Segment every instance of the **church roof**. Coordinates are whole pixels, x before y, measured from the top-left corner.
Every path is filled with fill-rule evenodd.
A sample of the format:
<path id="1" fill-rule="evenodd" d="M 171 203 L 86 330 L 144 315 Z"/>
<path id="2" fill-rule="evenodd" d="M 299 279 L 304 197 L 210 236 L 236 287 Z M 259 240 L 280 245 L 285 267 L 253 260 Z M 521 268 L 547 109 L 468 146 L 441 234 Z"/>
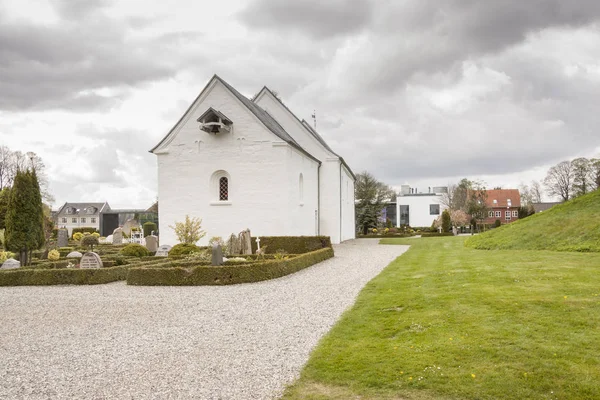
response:
<path id="1" fill-rule="evenodd" d="M 266 128 L 278 137 L 310 158 L 321 164 L 321 161 L 312 155 L 298 144 L 273 117 L 266 111 L 243 95 L 221 78 L 215 74 L 211 80 L 217 80 L 224 86 L 250 111 L 255 115 Z M 194 101 L 175 125 L 163 139 L 149 152 L 153 152 L 160 146 L 179 124 L 188 113 L 204 91 L 204 89 Z"/>
<path id="2" fill-rule="evenodd" d="M 356 178 L 353 172 L 343 158 L 332 150 L 322 137 L 318 134 L 316 130 L 311 127 L 309 123 L 304 120 L 301 121 L 281 100 L 277 95 L 266 86 L 265 85 L 259 94 L 263 91 L 269 92 L 289 113 L 310 133 L 324 148 L 335 156 L 339 158 L 342 163 L 347 169 L 355 180 Z"/>

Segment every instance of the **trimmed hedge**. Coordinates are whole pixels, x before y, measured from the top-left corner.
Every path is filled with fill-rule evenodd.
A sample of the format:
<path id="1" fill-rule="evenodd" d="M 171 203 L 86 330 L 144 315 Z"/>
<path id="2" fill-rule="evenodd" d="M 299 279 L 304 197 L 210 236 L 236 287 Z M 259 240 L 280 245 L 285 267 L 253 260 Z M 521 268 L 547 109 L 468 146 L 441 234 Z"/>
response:
<path id="1" fill-rule="evenodd" d="M 451 232 L 441 232 L 443 233 L 435 232 L 423 232 L 422 234 L 421 232 L 421 237 L 438 237 L 449 236 L 453 236 L 455 235 Z"/>
<path id="2" fill-rule="evenodd" d="M 158 285 L 177 286 L 204 285 L 224 285 L 255 282 L 278 278 L 301 270 L 334 256 L 331 246 L 308 253 L 284 260 L 268 260 L 255 262 L 251 264 L 229 265 L 215 267 L 211 266 L 195 266 L 187 268 L 179 267 L 170 268 L 160 267 L 131 267 L 127 277 L 127 285 L 135 285 L 154 286 Z"/>
<path id="3" fill-rule="evenodd" d="M 202 250 L 202 248 L 194 244 L 186 243 L 180 243 L 172 247 L 168 254 L 168 257 L 173 257 L 177 256 L 186 255 L 194 252 L 198 252 Z"/>
<path id="4" fill-rule="evenodd" d="M 270 237 L 268 236 L 262 237 L 261 235 L 260 240 L 261 249 L 266 246 L 266 254 L 272 254 L 281 249 L 285 250 L 288 254 L 302 254 L 325 248 L 332 248 L 330 237 L 326 236 L 274 236 Z M 251 238 L 252 252 L 253 254 L 257 251 L 256 237 Z"/>
<path id="5" fill-rule="evenodd" d="M 67 284 L 80 285 L 103 284 L 116 281 L 125 280 L 127 276 L 127 267 L 123 266 L 94 269 L 80 269 L 76 268 L 70 269 L 65 268 L 57 269 L 44 269 L 40 268 L 32 269 L 19 269 L 0 271 L 0 286 L 26 286 L 49 285 L 60 285 Z"/>
<path id="6" fill-rule="evenodd" d="M 409 237 L 413 237 L 417 234 L 411 234 L 397 233 L 395 234 L 391 233 L 387 233 L 389 234 L 379 234 L 361 235 L 357 235 L 357 238 L 363 239 L 376 238 L 400 238 Z"/>
<path id="7" fill-rule="evenodd" d="M 142 227 L 143 231 L 143 236 L 146 237 L 150 235 L 151 235 L 152 231 L 157 232 L 157 224 L 153 223 L 155 222 L 148 221 L 144 223 Z"/>

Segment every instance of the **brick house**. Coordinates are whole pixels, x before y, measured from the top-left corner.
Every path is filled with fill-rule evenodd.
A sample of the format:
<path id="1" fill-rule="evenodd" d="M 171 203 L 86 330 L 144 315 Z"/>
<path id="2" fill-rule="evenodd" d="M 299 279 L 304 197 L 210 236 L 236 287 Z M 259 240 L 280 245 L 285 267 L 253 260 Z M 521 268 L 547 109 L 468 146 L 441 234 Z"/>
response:
<path id="1" fill-rule="evenodd" d="M 486 204 L 488 209 L 488 214 L 484 221 L 487 224 L 494 224 L 498 218 L 503 224 L 512 222 L 518 219 L 518 210 L 521 205 L 520 200 L 520 194 L 518 189 L 495 189 L 493 190 L 486 190 L 487 196 Z"/>

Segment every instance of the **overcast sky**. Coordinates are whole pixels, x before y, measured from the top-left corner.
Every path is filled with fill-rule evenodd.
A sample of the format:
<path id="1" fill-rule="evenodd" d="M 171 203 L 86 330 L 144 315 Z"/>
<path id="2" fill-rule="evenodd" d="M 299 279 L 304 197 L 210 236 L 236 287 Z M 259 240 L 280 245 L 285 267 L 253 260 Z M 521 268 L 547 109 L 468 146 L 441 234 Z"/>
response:
<path id="1" fill-rule="evenodd" d="M 366 170 L 393 187 L 407 183 L 419 189 L 458 181 L 462 177 L 484 180 L 488 185 L 509 188 L 544 177 L 548 167 L 568 158 L 600 156 L 600 0 L 526 0 L 346 0 L 147 1 L 129 0 L 0 0 L 0 142 L 14 150 L 37 152 L 45 162 L 57 207 L 66 201 L 108 201 L 112 207 L 148 208 L 156 198 L 156 158 L 147 151 L 159 142 L 215 73 L 249 97 L 267 85 L 300 117 L 308 120 L 316 109 L 318 129 L 335 151 L 342 155 L 355 172 Z"/>

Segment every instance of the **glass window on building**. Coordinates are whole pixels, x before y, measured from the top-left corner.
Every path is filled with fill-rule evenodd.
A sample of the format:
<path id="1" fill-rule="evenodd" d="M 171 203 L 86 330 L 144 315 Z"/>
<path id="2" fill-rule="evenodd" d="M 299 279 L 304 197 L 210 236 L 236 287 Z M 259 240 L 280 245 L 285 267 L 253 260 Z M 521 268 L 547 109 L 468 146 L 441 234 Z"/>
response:
<path id="1" fill-rule="evenodd" d="M 440 213 L 440 205 L 438 204 L 430 204 L 430 215 L 439 215 Z"/>
<path id="2" fill-rule="evenodd" d="M 409 206 L 407 205 L 400 205 L 400 224 L 403 225 L 410 225 L 409 212 Z"/>

